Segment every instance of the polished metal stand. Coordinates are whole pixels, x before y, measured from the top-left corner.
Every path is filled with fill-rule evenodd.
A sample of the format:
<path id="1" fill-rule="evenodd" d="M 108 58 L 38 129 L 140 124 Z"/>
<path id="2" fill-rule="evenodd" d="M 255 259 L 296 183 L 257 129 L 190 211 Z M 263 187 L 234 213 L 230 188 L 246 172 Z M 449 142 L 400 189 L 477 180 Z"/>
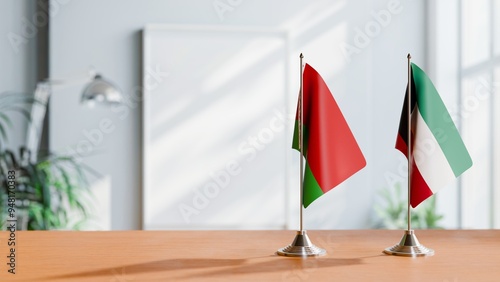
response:
<path id="1" fill-rule="evenodd" d="M 297 231 L 297 235 L 292 243 L 286 247 L 282 248 L 277 251 L 277 254 L 283 256 L 300 257 L 321 256 L 326 254 L 326 251 L 314 245 L 310 240 L 305 230 L 301 231 Z"/>
<path id="2" fill-rule="evenodd" d="M 430 256 L 434 255 L 434 250 L 427 248 L 420 244 L 413 230 L 406 230 L 404 235 L 401 240 L 399 244 L 393 246 L 385 249 L 383 252 L 390 255 L 405 256 L 411 257 Z"/>

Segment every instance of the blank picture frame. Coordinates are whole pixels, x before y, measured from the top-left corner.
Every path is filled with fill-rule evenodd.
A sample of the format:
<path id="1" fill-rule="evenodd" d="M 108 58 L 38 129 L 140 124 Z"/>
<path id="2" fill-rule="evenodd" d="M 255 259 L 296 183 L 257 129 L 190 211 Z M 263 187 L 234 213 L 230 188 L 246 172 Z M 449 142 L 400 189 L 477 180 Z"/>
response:
<path id="1" fill-rule="evenodd" d="M 282 31 L 239 27 L 166 25 L 147 25 L 143 32 L 143 104 L 142 115 L 143 137 L 143 229 L 282 229 L 286 227 L 288 205 L 287 179 L 293 121 L 288 111 L 289 97 L 289 47 L 287 33 Z"/>

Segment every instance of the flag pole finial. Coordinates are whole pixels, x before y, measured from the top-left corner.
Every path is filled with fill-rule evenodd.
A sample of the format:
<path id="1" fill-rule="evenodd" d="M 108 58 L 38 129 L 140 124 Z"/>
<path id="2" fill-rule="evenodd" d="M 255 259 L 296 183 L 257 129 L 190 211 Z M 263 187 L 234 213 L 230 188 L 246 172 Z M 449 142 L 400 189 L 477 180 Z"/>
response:
<path id="1" fill-rule="evenodd" d="M 409 52 L 407 55 L 407 59 L 410 60 L 411 58 L 411 54 Z"/>
<path id="2" fill-rule="evenodd" d="M 300 52 L 299 58 L 302 59 L 304 57 L 302 52 L 301 54 Z"/>

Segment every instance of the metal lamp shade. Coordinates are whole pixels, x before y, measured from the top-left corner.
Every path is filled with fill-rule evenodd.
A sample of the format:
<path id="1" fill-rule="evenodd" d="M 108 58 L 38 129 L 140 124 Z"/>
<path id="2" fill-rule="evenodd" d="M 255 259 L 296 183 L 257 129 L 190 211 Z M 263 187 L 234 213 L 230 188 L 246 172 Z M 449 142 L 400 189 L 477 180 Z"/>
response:
<path id="1" fill-rule="evenodd" d="M 96 75 L 94 79 L 87 85 L 83 91 L 81 101 L 83 103 L 88 103 L 92 104 L 95 102 L 109 104 L 118 104 L 122 102 L 122 96 L 120 92 L 117 87 L 110 82 L 104 79 L 100 75 Z"/>

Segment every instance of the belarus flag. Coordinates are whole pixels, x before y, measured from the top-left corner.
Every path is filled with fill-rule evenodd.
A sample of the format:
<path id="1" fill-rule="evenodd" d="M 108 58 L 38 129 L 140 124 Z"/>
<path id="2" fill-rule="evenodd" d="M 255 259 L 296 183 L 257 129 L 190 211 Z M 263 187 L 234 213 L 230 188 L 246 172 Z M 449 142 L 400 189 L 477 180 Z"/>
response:
<path id="1" fill-rule="evenodd" d="M 344 181 L 366 165 L 365 159 L 344 117 L 326 84 L 318 72 L 306 63 L 303 72 L 303 145 L 303 155 L 307 161 L 304 174 L 303 193 L 303 207 L 308 207 L 312 202 Z M 298 132 L 299 120 L 299 105 L 297 111 L 293 143 L 293 148 L 299 150 L 299 136 Z"/>
<path id="2" fill-rule="evenodd" d="M 423 201 L 448 184 L 472 166 L 472 160 L 443 102 L 431 81 L 423 71 L 416 65 L 411 63 L 411 132 L 412 144 L 411 153 L 412 157 L 410 161 L 411 169 L 410 178 L 411 184 L 410 201 L 411 207 L 416 207 Z M 408 157 L 408 93 L 406 92 L 405 100 L 399 126 L 399 132 L 395 147 Z"/>

